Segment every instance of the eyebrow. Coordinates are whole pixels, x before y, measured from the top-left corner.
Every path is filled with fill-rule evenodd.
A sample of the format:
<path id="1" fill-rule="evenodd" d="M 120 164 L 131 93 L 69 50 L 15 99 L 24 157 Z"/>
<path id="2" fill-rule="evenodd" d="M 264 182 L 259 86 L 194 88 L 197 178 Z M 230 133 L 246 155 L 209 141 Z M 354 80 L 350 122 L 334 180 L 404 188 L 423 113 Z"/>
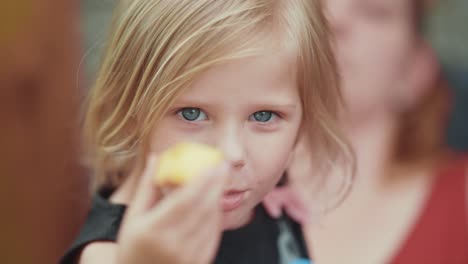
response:
<path id="1" fill-rule="evenodd" d="M 253 103 L 251 104 L 259 108 L 263 108 L 267 109 L 274 108 L 285 108 L 296 109 L 298 105 L 296 104 L 279 104 L 263 103 L 259 103 L 257 104 Z"/>
<path id="2" fill-rule="evenodd" d="M 299 104 L 289 103 L 268 103 L 256 102 L 253 102 L 249 103 L 245 103 L 244 105 L 266 110 L 271 109 L 279 108 L 293 110 L 297 108 Z M 188 106 L 199 107 L 212 107 L 217 106 L 216 104 L 205 102 L 201 100 L 181 100 L 174 103 L 172 107 L 184 107 Z"/>

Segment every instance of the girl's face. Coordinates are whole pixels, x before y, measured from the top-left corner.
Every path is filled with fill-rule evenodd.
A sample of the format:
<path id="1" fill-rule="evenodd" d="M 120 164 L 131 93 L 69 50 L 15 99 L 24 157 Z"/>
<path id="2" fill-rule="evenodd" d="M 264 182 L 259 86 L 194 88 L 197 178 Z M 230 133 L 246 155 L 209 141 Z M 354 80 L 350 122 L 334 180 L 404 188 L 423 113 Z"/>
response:
<path id="1" fill-rule="evenodd" d="M 338 63 L 340 67 L 340 73 L 343 79 L 343 93 L 352 117 L 365 117 L 371 113 L 387 110 L 394 98 L 399 96 L 401 84 L 405 78 L 411 59 L 411 55 L 414 51 L 416 34 L 413 18 L 412 0 L 327 0 L 327 11 L 336 39 L 336 47 Z"/>
<path id="2" fill-rule="evenodd" d="M 302 107 L 296 82 L 292 56 L 282 54 L 278 56 L 261 56 L 236 60 L 214 67 L 195 79 L 194 83 L 179 97 L 152 134 L 152 150 L 158 153 L 178 142 L 187 141 L 199 142 L 215 146 L 224 152 L 226 160 L 232 169 L 222 202 L 224 211 L 224 229 L 231 229 L 239 227 L 247 223 L 252 215 L 253 209 L 276 184 L 285 170 L 296 140 L 302 117 Z"/>

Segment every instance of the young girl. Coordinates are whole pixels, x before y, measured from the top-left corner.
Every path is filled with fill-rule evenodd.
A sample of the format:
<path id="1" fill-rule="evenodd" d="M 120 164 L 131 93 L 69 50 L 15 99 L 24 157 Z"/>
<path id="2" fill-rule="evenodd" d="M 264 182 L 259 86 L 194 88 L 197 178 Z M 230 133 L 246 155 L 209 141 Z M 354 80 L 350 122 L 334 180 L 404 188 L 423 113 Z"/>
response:
<path id="1" fill-rule="evenodd" d="M 266 215 L 262 207 L 258 207 L 264 196 L 277 184 L 287 167 L 299 134 L 307 138 L 314 148 L 318 165 L 333 162 L 350 153 L 334 125 L 340 98 L 333 58 L 319 1 L 303 0 L 196 0 L 129 0 L 120 2 L 115 13 L 112 34 L 96 84 L 90 92 L 84 123 L 86 145 L 95 174 L 94 188 L 98 192 L 93 201 L 93 207 L 80 235 L 61 263 L 210 263 L 284 263 L 293 259 L 291 250 L 285 251 L 285 241 L 296 246 L 295 255 L 306 256 L 299 227 L 288 220 L 279 225 Z M 151 181 L 157 162 L 158 153 L 181 141 L 195 141 L 215 146 L 225 153 L 225 165 L 208 172 L 200 178 L 163 198 Z M 281 235 L 281 231 L 292 226 L 293 239 Z"/>

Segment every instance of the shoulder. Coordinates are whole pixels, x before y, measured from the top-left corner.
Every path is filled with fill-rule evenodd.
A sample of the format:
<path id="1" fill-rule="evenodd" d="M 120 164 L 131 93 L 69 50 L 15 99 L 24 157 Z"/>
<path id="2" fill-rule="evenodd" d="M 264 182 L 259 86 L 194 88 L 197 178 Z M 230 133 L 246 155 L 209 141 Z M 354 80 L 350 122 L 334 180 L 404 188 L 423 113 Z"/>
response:
<path id="1" fill-rule="evenodd" d="M 64 264 L 67 263 L 75 263 L 81 254 L 84 248 L 91 243 L 98 244 L 93 242 L 116 242 L 117 237 L 121 222 L 123 218 L 126 206 L 119 204 L 114 204 L 107 200 L 108 196 L 101 192 L 97 192 L 93 198 L 91 208 L 85 221 L 78 235 L 71 246 L 64 255 L 60 263 Z M 94 253 L 94 245 L 90 250 Z"/>

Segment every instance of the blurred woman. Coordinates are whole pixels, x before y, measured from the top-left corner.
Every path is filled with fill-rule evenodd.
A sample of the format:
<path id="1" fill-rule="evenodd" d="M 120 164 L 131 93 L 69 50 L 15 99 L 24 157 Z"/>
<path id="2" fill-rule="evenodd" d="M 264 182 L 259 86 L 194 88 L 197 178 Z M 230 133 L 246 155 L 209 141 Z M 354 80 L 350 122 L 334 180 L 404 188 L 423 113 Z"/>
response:
<path id="1" fill-rule="evenodd" d="M 307 230 L 309 248 L 313 256 L 314 263 L 327 264 L 364 264 L 387 263 L 395 264 L 444 263 L 457 264 L 468 263 L 468 191 L 467 160 L 449 150 L 445 144 L 445 124 L 449 103 L 449 92 L 439 72 L 439 66 L 432 50 L 423 39 L 421 25 L 426 3 L 418 0 L 326 0 L 329 18 L 336 35 L 336 51 L 341 73 L 346 109 L 343 113 L 341 123 L 347 134 L 355 151 L 358 165 L 352 188 L 344 201 L 339 207 L 320 217 L 318 225 L 316 219 L 302 219 Z M 291 179 L 299 182 L 311 177 L 308 159 L 310 152 L 304 148 L 299 150 L 289 172 Z M 282 193 L 283 202 L 290 215 L 301 217 L 306 214 Z M 278 198 L 266 199 L 266 205 L 272 200 L 278 204 Z M 274 206 L 269 205 L 269 210 L 274 213 Z M 312 207 L 310 200 L 306 205 Z"/>

